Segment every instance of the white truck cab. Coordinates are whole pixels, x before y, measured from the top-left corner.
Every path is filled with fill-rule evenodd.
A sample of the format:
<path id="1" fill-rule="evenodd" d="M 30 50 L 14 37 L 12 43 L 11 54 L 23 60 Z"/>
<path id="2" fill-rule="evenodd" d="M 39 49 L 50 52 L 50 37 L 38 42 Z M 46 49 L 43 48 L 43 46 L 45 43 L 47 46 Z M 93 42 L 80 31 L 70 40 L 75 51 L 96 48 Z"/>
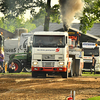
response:
<path id="1" fill-rule="evenodd" d="M 68 73 L 71 73 L 71 66 L 72 58 L 69 58 L 69 40 L 68 33 L 66 32 L 35 32 L 33 36 L 33 40 L 32 55 L 31 67 L 32 71 L 32 77 L 37 77 L 40 73 L 41 75 L 41 73 L 45 75 L 47 73 L 57 73 L 61 74 L 61 76 L 65 78 L 68 77 Z"/>

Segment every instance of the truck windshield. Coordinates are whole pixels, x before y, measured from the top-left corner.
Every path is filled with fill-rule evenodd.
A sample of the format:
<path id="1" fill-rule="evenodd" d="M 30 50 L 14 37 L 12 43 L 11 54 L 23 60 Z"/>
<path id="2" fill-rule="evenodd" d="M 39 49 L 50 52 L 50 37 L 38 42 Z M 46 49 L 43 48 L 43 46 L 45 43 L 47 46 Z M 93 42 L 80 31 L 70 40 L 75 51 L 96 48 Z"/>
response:
<path id="1" fill-rule="evenodd" d="M 84 56 L 92 56 L 93 53 L 94 55 L 95 56 L 99 56 L 99 48 L 97 47 L 93 49 L 84 49 Z"/>
<path id="2" fill-rule="evenodd" d="M 33 47 L 63 47 L 61 48 L 65 47 L 65 36 L 61 35 L 60 36 L 54 35 L 53 36 L 49 35 L 34 35 L 33 40 Z"/>

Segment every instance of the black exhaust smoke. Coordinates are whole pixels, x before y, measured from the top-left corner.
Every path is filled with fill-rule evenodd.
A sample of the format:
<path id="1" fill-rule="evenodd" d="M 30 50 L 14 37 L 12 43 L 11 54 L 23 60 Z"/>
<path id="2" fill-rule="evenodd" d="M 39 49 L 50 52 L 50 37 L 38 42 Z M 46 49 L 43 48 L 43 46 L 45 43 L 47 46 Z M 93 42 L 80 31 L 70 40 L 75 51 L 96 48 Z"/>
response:
<path id="1" fill-rule="evenodd" d="M 61 11 L 63 24 L 64 30 L 64 31 L 68 31 L 71 23 L 73 21 L 75 14 L 80 12 L 80 10 L 82 10 L 84 4 L 83 3 L 81 0 L 59 0 L 60 7 Z"/>
<path id="2" fill-rule="evenodd" d="M 63 21 L 63 25 L 64 31 L 68 31 L 69 30 L 69 26 L 65 23 Z"/>

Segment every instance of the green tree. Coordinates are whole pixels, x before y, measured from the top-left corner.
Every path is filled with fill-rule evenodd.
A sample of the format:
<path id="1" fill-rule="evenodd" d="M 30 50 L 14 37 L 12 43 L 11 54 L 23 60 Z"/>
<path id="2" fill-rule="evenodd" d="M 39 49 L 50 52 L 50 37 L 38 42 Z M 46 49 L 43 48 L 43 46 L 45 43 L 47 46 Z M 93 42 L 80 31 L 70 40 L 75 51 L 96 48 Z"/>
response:
<path id="1" fill-rule="evenodd" d="M 29 9 L 31 14 L 32 16 L 33 14 L 33 18 L 35 14 L 37 14 L 35 10 L 36 7 L 38 7 L 42 9 L 41 11 L 45 10 L 45 18 L 43 18 L 44 20 L 44 30 L 47 30 L 45 31 L 49 30 L 49 22 L 51 17 L 50 16 L 52 12 L 52 16 L 54 16 L 56 20 L 56 18 L 59 19 L 59 17 L 58 17 L 56 12 L 58 12 L 60 11 L 56 11 L 60 9 L 55 9 L 55 8 L 59 6 L 52 7 L 51 9 L 51 0 L 47 0 L 47 3 L 46 0 L 1 0 L 0 7 L 1 7 L 0 11 L 4 13 L 5 17 L 11 18 L 16 17 L 19 15 L 24 14 L 27 9 Z M 52 21 L 54 22 L 53 18 Z M 57 22 L 59 22 L 58 19 Z M 38 14 L 37 17 L 39 14 L 38 12 Z M 53 10 L 54 7 L 54 11 Z M 56 16 L 55 14 L 56 13 Z"/>
<path id="2" fill-rule="evenodd" d="M 54 23 L 60 23 L 61 22 L 60 11 L 60 5 L 56 4 L 57 5 L 54 5 L 51 9 L 50 22 L 54 22 L 52 23 L 56 22 Z"/>
<path id="3" fill-rule="evenodd" d="M 93 27 L 94 23 L 99 22 L 100 22 L 100 0 L 84 0 L 85 2 L 83 13 L 83 15 L 84 16 L 80 17 L 80 21 L 81 25 L 80 26 L 80 30 L 84 33 L 88 32 L 86 31 L 89 30 Z"/>
<path id="4" fill-rule="evenodd" d="M 46 16 L 45 8 L 43 8 L 39 9 L 39 12 L 38 12 L 33 15 L 34 16 L 34 20 L 33 18 L 30 18 L 34 21 L 33 22 L 36 26 L 43 25 L 45 20 L 45 14 Z M 60 17 L 60 10 L 59 5 L 55 5 L 51 8 L 50 13 L 50 22 L 54 22 L 52 23 L 56 22 L 54 23 L 60 23 L 61 22 Z"/>
<path id="5" fill-rule="evenodd" d="M 29 31 L 30 31 L 36 28 L 35 24 L 33 24 L 31 20 L 24 21 L 24 17 L 22 15 L 22 17 L 8 18 L 4 19 L 6 18 L 1 18 L 0 21 L 0 27 L 9 31 L 13 33 L 14 32 L 16 28 L 27 28 L 28 30 Z"/>
<path id="6" fill-rule="evenodd" d="M 33 24 L 32 20 L 27 20 L 24 24 L 24 26 L 23 27 L 27 29 L 28 29 L 29 32 L 36 28 L 36 26 L 37 25 Z"/>
<path id="7" fill-rule="evenodd" d="M 58 23 L 60 22 L 59 17 L 60 19 L 59 15 L 60 16 L 59 10 L 59 6 L 51 7 L 50 2 L 52 1 L 50 0 L 1 0 L 0 5 L 1 8 L 0 11 L 4 13 L 5 15 L 5 17 L 9 17 L 12 18 L 24 13 L 25 13 L 26 10 L 29 9 L 31 14 L 33 15 L 33 19 L 37 18 L 36 22 L 37 20 L 36 26 L 40 25 L 40 23 L 44 22 L 44 30 L 49 30 L 49 22 L 58 22 Z M 83 12 L 83 16 L 79 18 L 80 20 L 81 25 L 80 26 L 80 30 L 84 33 L 86 33 L 86 31 L 91 29 L 91 28 L 95 22 L 100 22 L 100 0 L 84 0 L 85 3 Z M 35 8 L 36 7 L 42 8 L 40 9 L 42 10 L 38 13 L 36 13 Z M 38 18 L 39 14 L 41 18 L 39 19 L 38 20 L 39 16 Z M 43 14 L 45 14 L 45 18 L 42 16 L 44 16 Z M 41 22 L 40 19 L 43 19 Z M 42 15 L 41 12 L 43 12 L 43 13 Z M 34 16 L 35 15 L 37 16 Z M 35 20 L 34 21 L 35 23 Z"/>

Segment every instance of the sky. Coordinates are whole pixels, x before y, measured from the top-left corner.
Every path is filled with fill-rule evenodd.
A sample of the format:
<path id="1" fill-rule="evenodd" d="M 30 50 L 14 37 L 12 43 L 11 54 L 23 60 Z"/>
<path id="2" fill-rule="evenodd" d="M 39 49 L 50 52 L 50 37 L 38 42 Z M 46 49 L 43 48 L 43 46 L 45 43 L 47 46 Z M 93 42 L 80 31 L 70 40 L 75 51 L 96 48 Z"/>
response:
<path id="1" fill-rule="evenodd" d="M 56 4 L 58 4 L 58 0 L 51 0 L 51 6 L 52 6 Z"/>
<path id="2" fill-rule="evenodd" d="M 27 10 L 25 15 L 24 13 L 25 20 L 29 19 L 31 15 L 30 14 L 30 10 Z M 51 6 L 52 6 L 56 4 L 58 4 L 58 0 L 51 0 Z M 79 20 L 75 19 L 74 19 L 72 23 L 79 23 Z M 4 16 L 0 11 L 0 17 L 3 17 Z M 36 8 L 37 13 L 39 10 L 39 8 Z"/>

